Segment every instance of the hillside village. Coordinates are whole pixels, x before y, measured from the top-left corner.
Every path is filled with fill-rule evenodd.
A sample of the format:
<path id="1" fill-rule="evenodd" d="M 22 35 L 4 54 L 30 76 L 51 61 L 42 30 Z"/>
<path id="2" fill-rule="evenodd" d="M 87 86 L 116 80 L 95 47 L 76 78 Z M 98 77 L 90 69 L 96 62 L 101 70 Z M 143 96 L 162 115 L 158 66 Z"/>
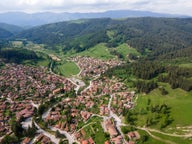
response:
<path id="1" fill-rule="evenodd" d="M 101 119 L 97 123 L 100 132 L 104 134 L 108 132 L 109 136 L 105 141 L 105 144 L 116 143 L 114 144 L 128 143 L 132 144 L 134 141 L 127 141 L 119 130 L 119 126 L 116 124 L 123 109 L 131 109 L 134 105 L 133 100 L 135 96 L 135 92 L 130 92 L 126 86 L 116 78 L 109 79 L 106 77 L 98 77 L 109 68 L 119 65 L 122 63 L 115 60 L 105 61 L 89 57 L 77 57 L 72 59 L 81 69 L 79 76 L 84 77 L 90 77 L 95 78 L 90 81 L 89 85 L 74 97 L 66 97 L 52 107 L 51 106 L 45 117 L 43 115 L 43 120 L 47 125 L 53 129 L 57 129 L 63 132 L 67 133 L 73 137 L 73 141 L 82 144 L 96 143 L 94 140 L 95 138 L 91 136 L 86 132 L 85 128 L 89 125 L 89 121 L 97 117 Z M 0 86 L 1 90 L 0 113 L 0 132 L 1 136 L 13 133 L 9 124 L 10 118 L 14 115 L 17 120 L 33 117 L 35 110 L 43 103 L 53 97 L 67 93 L 74 89 L 77 85 L 72 83 L 71 81 L 65 78 L 49 73 L 47 69 L 43 67 L 34 67 L 12 64 L 7 64 L 4 68 L 0 70 Z M 36 143 L 54 143 L 58 139 L 46 135 L 42 132 L 33 139 L 27 137 L 23 139 L 22 144 L 32 141 Z"/>
<path id="2" fill-rule="evenodd" d="M 81 56 L 76 56 L 78 57 L 72 57 L 71 60 L 77 63 L 77 64 L 80 68 L 81 70 L 79 75 L 82 77 L 87 77 L 91 78 L 91 77 L 99 75 L 103 73 L 108 69 L 118 65 L 121 65 L 122 63 L 121 61 L 117 60 L 103 60 L 90 57 L 84 56 L 85 57 Z"/>
<path id="3" fill-rule="evenodd" d="M 169 2 L 152 1 L 148 2 L 137 2 L 127 1 L 123 3 L 119 1 L 101 2 L 97 1 L 91 2 L 72 1 L 55 3 L 54 0 L 49 2 L 27 1 L 12 2 L 11 6 L 4 1 L 0 2 L 7 4 L 1 4 L 2 16 L 10 21 L 0 22 L 0 144 L 192 144 L 192 29 L 192 20 L 190 10 L 191 2 L 185 2 L 181 0 Z M 157 12 L 158 3 L 158 11 L 167 12 L 173 14 L 163 14 L 145 11 L 141 12 L 126 10 L 115 11 L 115 9 L 125 7 L 129 8 L 130 4 L 136 9 L 149 8 Z M 45 25 L 40 25 L 39 22 L 57 18 L 55 16 L 62 17 L 62 13 L 65 18 L 68 14 L 81 19 L 65 21 L 61 19 L 56 23 L 49 22 Z M 28 21 L 35 16 L 34 22 L 29 25 L 21 22 L 23 18 Z M 96 11 L 92 14 L 88 13 L 78 13 L 79 11 Z M 107 10 L 110 4 L 111 11 L 102 13 L 98 12 Z M 71 10 L 77 12 L 71 15 Z M 13 9 L 20 10 L 12 13 Z M 26 15 L 23 11 L 31 13 Z M 84 16 L 89 18 L 84 20 Z M 129 13 L 133 14 L 130 18 Z M 67 10 L 67 13 L 61 12 Z M 181 13 L 185 10 L 184 15 Z M 103 14 L 108 15 L 106 18 Z"/>

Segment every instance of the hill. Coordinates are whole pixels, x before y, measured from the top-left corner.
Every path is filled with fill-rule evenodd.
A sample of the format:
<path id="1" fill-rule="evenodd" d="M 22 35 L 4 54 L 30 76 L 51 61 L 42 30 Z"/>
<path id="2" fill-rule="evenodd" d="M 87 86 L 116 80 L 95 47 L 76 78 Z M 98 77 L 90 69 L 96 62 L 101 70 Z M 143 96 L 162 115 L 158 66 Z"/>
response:
<path id="1" fill-rule="evenodd" d="M 24 30 L 23 28 L 15 25 L 5 24 L 7 23 L 0 23 L 0 28 L 2 28 L 12 33 L 18 33 Z"/>
<path id="2" fill-rule="evenodd" d="M 15 25 L 12 25 L 4 23 L 0 23 L 0 39 L 10 38 L 12 36 L 16 34 L 17 34 L 23 30 L 24 29 L 20 27 Z"/>
<path id="3" fill-rule="evenodd" d="M 0 39 L 3 39 L 11 37 L 13 34 L 10 32 L 2 28 L 0 28 Z"/>
<path id="4" fill-rule="evenodd" d="M 21 12 L 14 12 L 4 13 L 0 14 L 0 22 L 11 24 L 15 24 L 21 26 L 36 26 L 45 24 L 58 22 L 63 21 L 75 20 L 79 19 L 92 18 L 107 18 L 105 17 L 112 18 L 119 18 L 138 17 L 187 17 L 185 16 L 176 15 L 157 13 L 144 11 L 140 11 L 122 10 L 118 10 L 114 11 L 110 11 L 95 13 L 66 13 L 68 12 L 60 13 L 54 13 L 48 12 L 38 13 L 34 13 L 30 14 Z"/>
<path id="5" fill-rule="evenodd" d="M 106 46 L 110 48 L 117 47 L 122 44 L 125 43 L 137 49 L 137 51 L 144 55 L 150 55 L 150 59 L 161 57 L 165 58 L 182 57 L 185 55 L 181 53 L 181 50 L 185 50 L 185 54 L 191 50 L 192 41 L 189 40 L 192 38 L 192 19 L 188 18 L 183 19 L 173 18 L 153 18 L 147 17 L 145 18 L 130 18 L 122 20 L 113 20 L 109 18 L 97 19 L 84 19 L 75 21 L 63 22 L 45 25 L 37 27 L 24 31 L 17 36 L 17 38 L 24 38 L 39 44 L 46 44 L 48 49 L 49 48 L 55 49 L 60 48 L 64 52 L 72 51 L 80 52 L 88 49 L 100 43 L 106 43 Z"/>

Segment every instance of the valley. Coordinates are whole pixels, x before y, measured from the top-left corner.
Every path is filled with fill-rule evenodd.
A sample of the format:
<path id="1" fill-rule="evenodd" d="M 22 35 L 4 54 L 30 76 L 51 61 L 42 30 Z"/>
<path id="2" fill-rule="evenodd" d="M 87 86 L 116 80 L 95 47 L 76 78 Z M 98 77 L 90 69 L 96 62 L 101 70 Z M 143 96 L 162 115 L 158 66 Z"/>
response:
<path id="1" fill-rule="evenodd" d="M 79 23 L 73 21 L 46 25 L 24 31 L 20 33 L 13 38 L 8 40 L 0 40 L 2 44 L 0 48 L 0 138 L 1 143 L 31 143 L 38 144 L 42 143 L 69 144 L 140 144 L 149 144 L 154 143 L 161 144 L 188 144 L 192 143 L 191 113 L 192 103 L 192 87 L 191 42 L 187 40 L 192 37 L 192 33 L 185 30 L 190 28 L 191 19 L 184 19 L 185 23 L 179 19 L 151 18 L 132 18 L 124 20 L 100 19 L 86 20 Z M 150 29 L 146 25 L 151 26 L 154 28 Z M 166 34 L 167 39 L 163 38 Z M 145 24 L 141 26 L 141 22 Z M 186 29 L 182 28 L 183 25 Z"/>

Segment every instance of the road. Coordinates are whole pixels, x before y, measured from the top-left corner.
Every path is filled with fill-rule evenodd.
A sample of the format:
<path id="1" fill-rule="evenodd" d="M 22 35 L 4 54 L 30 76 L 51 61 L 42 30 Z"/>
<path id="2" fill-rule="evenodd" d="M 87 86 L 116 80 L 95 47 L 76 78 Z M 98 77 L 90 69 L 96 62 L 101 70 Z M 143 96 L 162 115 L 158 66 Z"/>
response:
<path id="1" fill-rule="evenodd" d="M 28 129 L 29 125 L 31 128 L 32 124 L 32 117 L 30 117 L 25 120 L 26 121 L 21 122 L 22 126 L 24 129 Z"/>
<path id="2" fill-rule="evenodd" d="M 66 78 L 77 87 L 75 88 L 76 94 L 80 88 L 85 86 L 85 83 L 81 80 L 74 77 L 70 78 Z"/>
<path id="3" fill-rule="evenodd" d="M 126 142 L 123 132 L 121 130 L 121 126 L 126 124 L 123 124 L 120 118 L 114 113 L 113 112 L 111 109 L 111 105 L 114 94 L 112 94 L 111 93 L 110 98 L 108 105 L 108 108 L 110 112 L 109 118 L 113 118 L 115 122 L 115 125 L 116 127 L 123 139 L 124 144 L 127 144 L 127 140 Z"/>
<path id="4" fill-rule="evenodd" d="M 38 128 L 37 132 L 40 133 L 44 133 L 42 134 L 50 138 L 52 142 L 56 143 L 54 144 L 59 144 L 60 139 L 56 138 L 55 135 L 51 134 L 40 128 L 40 127 L 35 121 L 34 123 L 37 128 Z"/>
<path id="5" fill-rule="evenodd" d="M 78 143 L 78 140 L 77 142 L 74 136 L 74 135 L 71 134 L 65 131 L 58 129 L 54 127 L 49 127 L 49 130 L 50 128 L 53 132 L 54 131 L 58 130 L 60 133 L 65 135 L 69 143 L 70 144 L 72 144 L 74 142 Z M 55 104 L 55 105 L 50 108 L 45 112 L 43 113 L 42 118 L 42 119 L 46 119 L 46 118 L 49 114 L 52 108 L 53 107 L 54 107 L 58 104 Z M 50 134 L 49 135 L 45 135 L 51 138 L 52 136 L 52 140 L 55 136 Z M 62 95 L 58 95 L 58 97 L 60 96 Z M 55 142 L 57 141 L 52 141 Z"/>
<path id="6" fill-rule="evenodd" d="M 73 144 L 75 142 L 79 144 L 79 142 L 75 140 L 75 136 L 74 135 L 67 132 L 54 127 L 48 127 L 53 131 L 57 131 L 57 129 L 60 133 L 65 135 L 68 140 L 68 142 L 69 144 Z"/>
<path id="7" fill-rule="evenodd" d="M 31 100 L 30 102 L 32 106 L 38 109 L 40 104 L 36 104 Z"/>

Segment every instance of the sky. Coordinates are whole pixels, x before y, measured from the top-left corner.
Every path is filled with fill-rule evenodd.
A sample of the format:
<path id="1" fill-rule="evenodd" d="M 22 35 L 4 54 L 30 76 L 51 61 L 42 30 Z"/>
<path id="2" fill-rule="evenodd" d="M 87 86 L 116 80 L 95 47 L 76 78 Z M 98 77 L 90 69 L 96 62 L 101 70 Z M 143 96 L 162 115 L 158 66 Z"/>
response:
<path id="1" fill-rule="evenodd" d="M 111 10 L 134 10 L 149 11 L 163 13 L 177 14 L 186 15 L 192 15 L 192 0 L 0 0 L 0 13 L 14 11 L 19 11 L 31 13 L 40 12 L 48 12 L 46 11 L 53 12 L 101 12 Z"/>

